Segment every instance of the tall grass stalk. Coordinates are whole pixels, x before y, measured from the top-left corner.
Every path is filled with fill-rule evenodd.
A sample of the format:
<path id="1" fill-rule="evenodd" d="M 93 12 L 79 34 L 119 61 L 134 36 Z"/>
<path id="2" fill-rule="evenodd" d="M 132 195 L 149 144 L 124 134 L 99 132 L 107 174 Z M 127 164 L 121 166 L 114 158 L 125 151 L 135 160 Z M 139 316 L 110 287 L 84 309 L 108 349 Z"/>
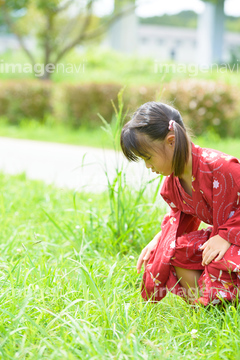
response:
<path id="1" fill-rule="evenodd" d="M 108 197 L 110 208 L 110 213 L 108 218 L 107 225 L 110 229 L 115 239 L 112 246 L 117 246 L 120 250 L 124 248 L 124 245 L 129 238 L 133 238 L 135 235 L 141 236 L 140 230 L 144 226 L 146 217 L 145 216 L 155 199 L 161 184 L 162 177 L 159 177 L 155 191 L 152 198 L 152 203 L 148 202 L 149 203 L 144 202 L 144 195 L 149 184 L 155 180 L 152 180 L 141 184 L 140 189 L 136 191 L 136 189 L 129 186 L 126 179 L 126 167 L 119 152 L 120 148 L 120 136 L 122 128 L 127 116 L 127 112 L 123 114 L 123 96 L 124 88 L 118 93 L 118 107 L 112 102 L 113 108 L 114 106 L 115 116 L 110 124 L 100 115 L 99 115 L 104 125 L 103 130 L 108 133 L 112 143 L 116 158 L 115 176 L 112 182 L 110 179 L 107 167 L 105 170 L 105 174 L 107 178 L 108 186 Z"/>

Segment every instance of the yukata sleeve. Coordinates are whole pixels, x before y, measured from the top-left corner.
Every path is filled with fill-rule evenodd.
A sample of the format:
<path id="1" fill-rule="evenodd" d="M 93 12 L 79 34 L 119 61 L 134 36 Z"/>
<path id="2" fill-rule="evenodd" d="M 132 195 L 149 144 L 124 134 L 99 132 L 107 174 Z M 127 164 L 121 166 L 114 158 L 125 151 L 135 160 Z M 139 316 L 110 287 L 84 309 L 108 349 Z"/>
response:
<path id="1" fill-rule="evenodd" d="M 219 162 L 213 172 L 213 219 L 214 231 L 212 235 L 216 235 L 217 234 L 232 244 L 240 246 L 240 165 L 238 160 L 234 158 L 226 156 L 222 160 L 220 164 Z"/>

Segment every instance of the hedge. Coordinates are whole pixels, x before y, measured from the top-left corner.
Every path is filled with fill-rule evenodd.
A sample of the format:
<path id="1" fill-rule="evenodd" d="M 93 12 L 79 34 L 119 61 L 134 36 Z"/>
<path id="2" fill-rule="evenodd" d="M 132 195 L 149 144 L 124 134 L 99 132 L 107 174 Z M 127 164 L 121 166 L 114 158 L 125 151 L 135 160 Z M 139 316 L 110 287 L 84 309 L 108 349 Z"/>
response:
<path id="1" fill-rule="evenodd" d="M 73 127 L 78 128 L 84 125 L 93 126 L 98 126 L 102 123 L 96 113 L 100 113 L 107 121 L 111 121 L 114 111 L 110 100 L 117 104 L 117 95 L 122 86 L 118 84 L 109 83 L 101 84 L 58 84 L 37 80 L 32 81 L 6 81 L 0 82 L 0 116 L 6 117 L 10 123 L 18 124 L 24 119 L 35 119 L 43 123 L 50 114 L 57 122 L 61 122 Z M 196 135 L 200 135 L 207 131 L 211 131 L 222 136 L 239 136 L 240 114 L 239 97 L 240 89 L 224 83 L 189 79 L 157 86 L 126 87 L 124 94 L 125 110 L 132 114 L 139 106 L 145 102 L 154 100 L 167 102 L 179 110 L 187 126 L 191 128 Z"/>
<path id="2" fill-rule="evenodd" d="M 32 81 L 8 81 L 0 82 L 0 116 L 5 116 L 10 123 L 18 124 L 21 119 L 26 118 L 33 118 L 43 122 L 46 115 L 52 111 L 52 86 L 50 82 Z"/>
<path id="3" fill-rule="evenodd" d="M 79 126 L 87 124 L 92 125 L 100 123 L 100 120 L 97 114 L 99 113 L 107 120 L 111 120 L 113 113 L 113 108 L 110 102 L 112 99 L 116 104 L 118 92 L 120 91 L 121 87 L 120 85 L 110 84 L 90 84 L 82 85 L 68 84 L 63 87 L 63 100 L 65 103 L 65 121 L 69 123 L 73 126 L 78 128 Z"/>
<path id="4" fill-rule="evenodd" d="M 240 135 L 239 129 L 240 121 L 240 108 L 239 99 L 240 89 L 234 87 L 220 82 L 196 80 L 184 80 L 186 81 L 172 82 L 167 85 L 165 90 L 164 97 L 167 101 L 173 104 L 180 112 L 186 125 L 193 130 L 194 135 L 201 135 L 206 131 L 210 131 L 218 134 L 223 137 L 227 135 L 229 136 Z"/>

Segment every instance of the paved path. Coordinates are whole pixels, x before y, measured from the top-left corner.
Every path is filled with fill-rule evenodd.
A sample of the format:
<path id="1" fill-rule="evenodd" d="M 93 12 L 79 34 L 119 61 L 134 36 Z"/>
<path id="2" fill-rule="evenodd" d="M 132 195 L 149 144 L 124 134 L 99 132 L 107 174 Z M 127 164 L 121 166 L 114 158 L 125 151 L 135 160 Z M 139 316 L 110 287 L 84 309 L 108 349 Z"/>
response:
<path id="1" fill-rule="evenodd" d="M 29 179 L 37 179 L 42 180 L 49 184 L 54 184 L 58 187 L 98 192 L 107 188 L 107 176 L 112 180 L 114 179 L 117 165 L 123 165 L 126 170 L 126 174 L 127 182 L 138 188 L 140 182 L 155 177 L 145 169 L 144 164 L 128 164 L 121 153 L 116 154 L 113 150 L 104 150 L 86 147 L 28 140 L 23 140 L 0 137 L 0 171 L 11 174 L 15 174 L 25 172 Z"/>

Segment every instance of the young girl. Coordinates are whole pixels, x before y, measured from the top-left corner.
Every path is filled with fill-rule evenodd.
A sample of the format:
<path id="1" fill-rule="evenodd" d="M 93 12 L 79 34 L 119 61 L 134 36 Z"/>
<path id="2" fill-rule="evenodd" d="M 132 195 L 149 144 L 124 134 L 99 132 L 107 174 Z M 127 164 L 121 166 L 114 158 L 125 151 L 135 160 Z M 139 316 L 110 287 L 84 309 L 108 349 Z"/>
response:
<path id="1" fill-rule="evenodd" d="M 161 191 L 162 198 L 170 205 L 170 213 L 165 216 L 162 223 L 161 230 L 154 238 L 142 251 L 137 264 L 137 270 L 139 273 L 144 263 L 142 295 L 145 300 L 159 301 L 170 291 L 187 299 L 191 302 L 198 302 L 204 305 L 211 303 L 216 304 L 223 300 L 232 300 L 236 298 L 240 284 L 240 165 L 238 159 L 215 150 L 201 148 L 193 144 L 189 138 L 179 112 L 166 104 L 154 102 L 148 102 L 140 107 L 135 113 L 130 121 L 123 127 L 121 137 L 121 147 L 126 158 L 131 161 L 136 161 L 140 158 L 144 160 L 147 168 L 158 174 L 166 176 Z M 197 230 L 201 222 L 211 225 L 207 229 Z"/>

